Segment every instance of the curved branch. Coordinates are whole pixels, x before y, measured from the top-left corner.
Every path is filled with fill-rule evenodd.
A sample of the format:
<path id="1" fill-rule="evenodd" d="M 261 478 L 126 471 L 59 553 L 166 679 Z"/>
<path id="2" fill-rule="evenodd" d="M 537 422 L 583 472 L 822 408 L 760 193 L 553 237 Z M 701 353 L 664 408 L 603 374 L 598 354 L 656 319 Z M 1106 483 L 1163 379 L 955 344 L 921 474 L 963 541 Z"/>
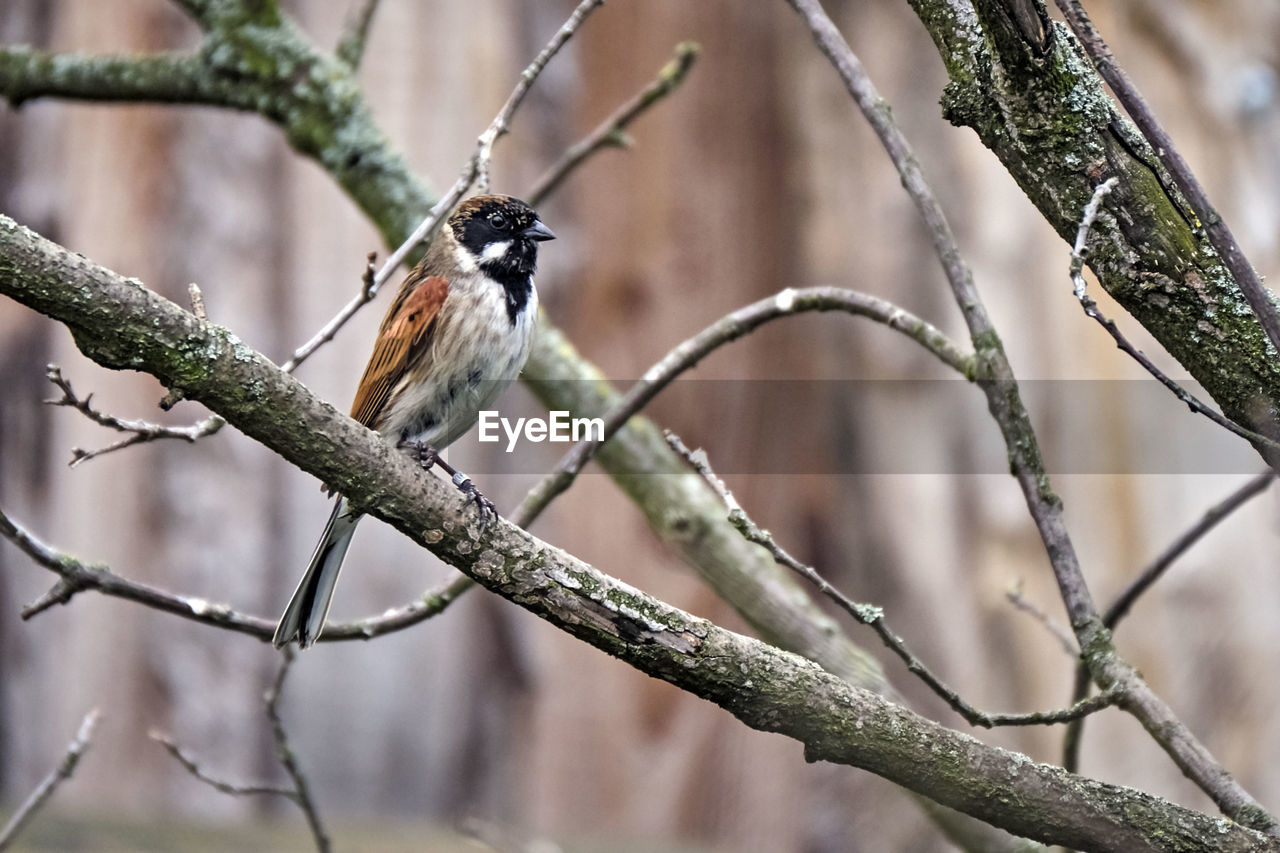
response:
<path id="1" fill-rule="evenodd" d="M 1098 185 L 1084 211 L 1072 250 L 1069 270 L 1075 295 L 1087 316 L 1097 322 L 1111 337 L 1121 351 L 1128 355 L 1193 411 L 1204 416 L 1225 429 L 1253 444 L 1261 451 L 1276 454 L 1280 449 L 1280 444 L 1268 437 L 1241 426 L 1208 406 L 1157 367 L 1145 354 L 1131 343 L 1114 322 L 1104 314 L 1089 294 L 1083 272 L 1091 230 L 1101 211 L 1102 202 L 1119 180 L 1114 176 Z"/>
<path id="2" fill-rule="evenodd" d="M 1255 496 L 1265 491 L 1276 477 L 1276 472 L 1270 469 L 1256 475 L 1221 501 L 1209 508 L 1199 520 L 1180 535 L 1127 586 L 1104 612 L 1104 624 L 1113 631 L 1142 595 L 1153 586 L 1180 557 L 1225 519 Z M 1064 739 L 1064 767 L 1074 771 L 1079 765 L 1079 750 L 1083 729 L 1082 724 L 1076 724 L 1069 729 Z M 1078 671 L 1073 692 L 1074 699 L 1079 700 L 1087 694 L 1090 681 L 1087 672 Z"/>
<path id="3" fill-rule="evenodd" d="M 1004 437 L 1011 468 L 1039 534 L 1089 673 L 1103 692 L 1119 691 L 1119 706 L 1134 716 L 1188 778 L 1207 793 L 1227 816 L 1280 838 L 1280 821 L 1266 811 L 1228 772 L 1152 689 L 1133 666 L 1118 653 L 1094 603 L 1065 522 L 1061 500 L 1052 489 L 1030 418 L 1019 392 L 1017 381 L 997 332 L 986 311 L 940 204 L 922 175 L 910 145 L 858 59 L 817 0 L 787 0 L 805 22 L 820 50 L 831 62 L 851 96 L 885 148 L 900 175 L 904 187 L 919 210 L 976 348 L 977 381 L 987 398 L 989 410 Z M 994 9 L 992 0 L 978 0 L 976 11 L 1016 29 L 1007 4 Z M 1054 31 L 1045 14 L 1019 17 L 1024 32 L 1032 18 L 1049 28 L 1042 33 L 1047 40 Z"/>
<path id="4" fill-rule="evenodd" d="M 70 254 L 0 216 L 0 292 L 69 326 L 82 352 L 108 368 L 144 370 L 203 404 L 301 469 L 335 485 L 360 508 L 379 517 L 488 588 L 573 635 L 643 671 L 722 706 L 750 727 L 791 736 L 804 744 L 806 757 L 862 767 L 948 806 L 1023 836 L 1086 850 L 1148 851 L 1208 846 L 1229 851 L 1280 849 L 1275 839 L 1134 790 L 1085 779 L 961 735 L 834 676 L 808 660 L 716 626 L 652 598 L 500 519 L 479 530 L 464 497 L 445 481 L 428 475 L 379 436 L 336 411 L 225 329 L 202 321 L 146 288 Z"/>
<path id="5" fill-rule="evenodd" d="M 550 474 L 529 492 L 517 511 L 519 519 L 533 518 L 552 500 L 567 489 L 586 465 L 625 424 L 676 378 L 718 348 L 741 338 L 764 324 L 783 317 L 812 312 L 838 311 L 867 318 L 905 335 L 918 343 L 944 363 L 963 375 L 972 376 L 974 368 L 972 356 L 967 355 L 938 328 L 889 301 L 857 291 L 832 287 L 814 287 L 801 289 L 790 288 L 727 314 L 700 332 L 679 344 L 658 362 L 613 405 L 605 416 L 603 434 L 598 438 L 584 439 L 568 450 Z"/>
<path id="6" fill-rule="evenodd" d="M 399 245 L 432 209 L 431 192 L 409 171 L 406 160 L 379 129 L 348 66 L 324 56 L 272 8 L 247 31 L 231 34 L 229 24 L 249 14 L 239 0 L 174 0 L 206 29 L 206 53 L 221 60 L 206 71 L 214 77 L 231 73 L 248 53 L 263 60 L 254 66 L 256 77 L 238 76 L 236 90 L 248 99 L 245 105 L 225 104 L 254 111 L 279 125 L 296 152 L 316 160 L 376 225 L 388 246 Z M 634 418 L 599 456 L 599 462 L 643 512 L 655 533 L 694 568 L 765 638 L 800 652 L 859 685 L 885 690 L 883 675 L 876 660 L 846 638 L 832 619 L 785 573 L 743 539 L 724 521 L 717 497 L 669 450 L 655 426 L 645 418 Z M 532 353 L 523 380 L 549 409 L 564 409 L 586 417 L 603 416 L 618 397 L 594 365 L 582 357 L 545 316 L 539 322 Z M 281 78 L 285 69 L 312 68 L 300 82 Z M 662 477 L 633 475 L 638 471 L 662 473 Z"/>
<path id="7" fill-rule="evenodd" d="M 675 56 L 659 72 L 657 78 L 598 125 L 592 132 L 565 151 L 557 162 L 551 165 L 535 183 L 527 196 L 528 202 L 535 208 L 550 194 L 556 190 L 567 176 L 596 152 L 606 147 L 628 147 L 631 141 L 625 130 L 633 121 L 680 86 L 698 58 L 701 48 L 696 42 L 682 42 L 676 46 Z"/>
<path id="8" fill-rule="evenodd" d="M 1117 691 L 1099 694 L 1089 699 L 1079 696 L 1069 708 L 1051 711 L 1011 714 L 983 712 L 966 701 L 923 663 L 888 625 L 881 607 L 854 601 L 820 575 L 815 568 L 798 560 L 778 543 L 769 532 L 760 528 L 746 512 L 712 468 L 704 451 L 691 451 L 676 434 L 667 432 L 667 441 L 722 497 L 731 522 L 744 538 L 768 551 L 774 560 L 805 578 L 824 595 L 858 622 L 873 629 L 886 647 L 951 708 L 971 725 L 983 727 L 1045 725 L 1073 722 L 1115 704 L 1120 697 Z"/>
<path id="9" fill-rule="evenodd" d="M 202 598 L 181 595 L 127 579 L 102 565 L 87 566 L 79 560 L 42 542 L 0 509 L 0 535 L 9 540 L 35 562 L 60 577 L 53 588 L 21 611 L 23 620 L 32 618 L 50 607 L 67 603 L 79 592 L 90 591 L 131 601 L 194 621 L 244 634 L 269 643 L 274 633 L 276 621 L 241 613 L 224 604 L 214 603 Z M 404 629 L 438 615 L 473 584 L 464 577 L 421 595 L 413 602 L 370 618 L 326 626 L 324 641 L 367 640 Z"/>
<path id="10" fill-rule="evenodd" d="M 524 71 L 504 104 L 486 129 L 477 140 L 475 150 L 452 187 L 406 237 L 371 278 L 366 274 L 361 291 L 309 341 L 296 351 L 285 365 L 286 372 L 291 372 L 317 349 L 327 341 L 366 304 L 374 298 L 381 287 L 415 249 L 430 242 L 443 223 L 476 183 L 480 183 L 482 190 L 487 189 L 487 172 L 495 141 L 505 133 L 515 113 L 547 63 L 573 35 L 590 13 L 603 4 L 604 0 L 582 0 L 564 24 Z"/>

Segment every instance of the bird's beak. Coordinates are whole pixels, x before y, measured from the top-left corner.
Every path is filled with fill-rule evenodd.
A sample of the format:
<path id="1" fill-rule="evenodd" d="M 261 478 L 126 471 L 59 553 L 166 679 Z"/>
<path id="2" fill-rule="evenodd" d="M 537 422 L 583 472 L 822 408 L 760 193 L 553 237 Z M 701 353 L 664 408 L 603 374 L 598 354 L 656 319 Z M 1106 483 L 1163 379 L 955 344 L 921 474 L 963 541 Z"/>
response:
<path id="1" fill-rule="evenodd" d="M 544 241 L 556 239 L 554 233 L 549 229 L 539 220 L 533 220 L 535 221 L 521 232 L 521 236 L 537 241 Z"/>

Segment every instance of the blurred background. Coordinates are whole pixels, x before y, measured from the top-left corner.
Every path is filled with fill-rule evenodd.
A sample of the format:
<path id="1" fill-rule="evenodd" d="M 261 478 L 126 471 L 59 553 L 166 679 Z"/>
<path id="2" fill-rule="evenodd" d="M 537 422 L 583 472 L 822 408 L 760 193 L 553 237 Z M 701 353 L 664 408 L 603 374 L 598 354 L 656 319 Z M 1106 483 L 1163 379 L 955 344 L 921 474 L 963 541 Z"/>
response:
<path id="1" fill-rule="evenodd" d="M 748 730 L 724 712 L 634 671 L 479 589 L 427 624 L 372 642 L 317 646 L 294 666 L 281 707 L 299 759 L 342 850 L 450 849 L 468 832 L 509 850 L 540 840 L 571 850 L 805 851 L 950 849 L 900 790 L 859 770 L 805 763 L 798 743 Z M 892 299 L 964 340 L 963 325 L 899 180 L 829 67 L 786 4 L 615 0 L 596 13 L 545 73 L 495 154 L 494 189 L 521 195 L 560 152 L 651 79 L 683 39 L 700 42 L 703 54 L 683 88 L 632 126 L 635 148 L 598 155 L 540 209 L 559 241 L 544 246 L 539 285 L 547 315 L 623 387 L 678 342 L 732 309 L 786 287 L 833 283 Z M 899 335 L 856 319 L 825 315 L 783 320 L 707 359 L 690 383 L 658 399 L 650 414 L 709 452 L 755 519 L 854 598 L 879 604 L 911 647 L 976 706 L 1007 712 L 1066 704 L 1074 665 L 1046 629 L 1005 601 L 1012 586 L 1063 622 L 1049 569 L 979 395 Z M 0 210 L 51 238 L 184 304 L 187 282 L 201 284 L 211 317 L 280 362 L 356 292 L 366 252 L 386 249 L 343 192 L 260 118 L 205 108 L 35 103 L 0 110 Z M 948 214 L 1021 378 L 1036 381 L 1029 397 L 1095 598 L 1107 603 L 1160 549 L 1262 465 L 1159 390 L 1078 309 L 1067 275 L 1068 251 L 972 132 L 948 126 L 936 105 L 945 77 L 933 45 L 905 2 L 833 0 L 825 4 L 895 110 Z M 265 644 L 90 593 L 24 624 L 17 611 L 52 585 L 52 576 L 0 542 L 0 806 L 13 809 L 55 763 L 89 707 L 104 713 L 93 750 L 25 840 L 30 849 L 307 849 L 306 827 L 289 803 L 223 796 L 191 779 L 146 733 L 168 731 L 214 772 L 234 779 L 280 779 L 261 700 L 279 659 Z M 42 539 L 131 578 L 275 619 L 305 564 L 328 509 L 317 483 L 230 428 L 195 445 L 154 443 L 67 468 L 73 447 L 97 448 L 116 439 L 71 410 L 46 406 L 48 361 L 104 411 L 182 424 L 205 414 L 190 402 L 163 416 L 154 379 L 96 368 L 54 323 L 7 301 L 0 308 L 0 501 Z M 1280 638 L 1276 497 L 1268 491 L 1186 555 L 1117 632 L 1120 648 L 1253 795 L 1280 806 L 1277 715 Z M 1280 265 L 1280 5 L 1230 0 L 1115 0 L 1087 5 L 1265 277 Z M 573 6 L 560 0 L 382 0 L 360 74 L 385 133 L 437 191 L 450 184 L 520 72 Z M 638 510 L 595 468 L 534 525 L 536 534 L 669 602 L 739 631 L 751 630 L 648 530 Z M 148 51 L 195 47 L 199 31 L 172 4 L 158 0 L 4 0 L 0 40 L 61 50 Z M 380 613 L 450 579 L 452 571 L 381 524 L 367 523 L 354 543 L 332 615 L 339 620 Z M 1083 772 L 1213 811 L 1129 717 L 1109 712 L 1088 724 Z M 300 369 L 299 378 L 343 410 L 348 406 L 387 295 Z M 507 512 L 547 465 L 467 446 L 456 459 Z M 282 2 L 318 45 L 334 45 L 350 3 Z M 981 739 L 1059 763 L 1061 729 L 982 732 Z M 955 727 L 964 725 L 887 658 L 888 677 L 913 707 Z M 1095 288 L 1094 294 L 1140 346 L 1176 376 L 1184 373 Z M 513 387 L 501 408 L 536 412 L 528 391 Z M 883 659 L 871 633 L 848 629 Z"/>

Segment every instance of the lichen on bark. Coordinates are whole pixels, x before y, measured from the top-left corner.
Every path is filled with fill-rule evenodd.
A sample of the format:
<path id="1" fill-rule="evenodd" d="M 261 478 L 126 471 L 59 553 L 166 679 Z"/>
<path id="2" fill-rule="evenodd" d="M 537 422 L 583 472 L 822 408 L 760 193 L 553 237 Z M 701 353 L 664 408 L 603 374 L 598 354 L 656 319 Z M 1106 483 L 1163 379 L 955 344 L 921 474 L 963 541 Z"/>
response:
<path id="1" fill-rule="evenodd" d="M 912 5 L 933 38 L 951 77 L 942 97 L 944 116 L 955 124 L 972 128 L 997 156 L 1050 225 L 1069 243 L 1074 241 L 1083 209 L 1096 186 L 1113 175 L 1120 179 L 1094 226 L 1088 262 L 1104 289 L 1161 343 L 1212 396 L 1227 416 L 1263 434 L 1277 434 L 1277 402 L 1280 398 L 1280 365 L 1247 301 L 1207 238 L 1198 219 L 1138 130 L 1117 110 L 1076 38 L 1060 23 L 1046 25 L 1039 40 L 1031 40 L 998 0 L 975 0 L 977 26 L 971 26 L 952 0 L 912 0 Z"/>

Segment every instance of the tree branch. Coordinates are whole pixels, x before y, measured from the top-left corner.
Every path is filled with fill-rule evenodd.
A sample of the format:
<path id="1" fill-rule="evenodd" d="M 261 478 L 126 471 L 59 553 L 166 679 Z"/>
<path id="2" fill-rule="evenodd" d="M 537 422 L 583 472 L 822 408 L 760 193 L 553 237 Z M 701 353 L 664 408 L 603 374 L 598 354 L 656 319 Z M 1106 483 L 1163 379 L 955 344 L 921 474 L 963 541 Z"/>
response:
<path id="1" fill-rule="evenodd" d="M 749 516 L 712 468 L 704 450 L 691 451 L 676 434 L 667 431 L 667 441 L 723 499 L 732 525 L 749 541 L 764 548 L 776 562 L 792 570 L 810 582 L 825 596 L 861 624 L 871 627 L 886 647 L 902 660 L 906 667 L 970 725 L 991 728 L 999 726 L 1021 726 L 1068 723 L 1115 704 L 1120 696 L 1114 691 L 1093 697 L 1094 702 L 1079 698 L 1067 709 L 1019 714 L 994 714 L 981 711 L 966 701 L 911 652 L 902 639 L 889 627 L 881 607 L 853 601 L 831 584 L 814 568 L 798 560 L 781 546 L 768 531 L 761 529 Z"/>
<path id="2" fill-rule="evenodd" d="M 1143 353 L 1132 344 L 1113 321 L 1107 317 L 1089 295 L 1083 273 L 1090 235 L 1103 201 L 1119 180 L 1114 176 L 1099 184 L 1084 211 L 1071 254 L 1070 273 L 1075 295 L 1087 316 L 1099 323 L 1115 341 L 1118 348 L 1132 358 L 1193 411 L 1206 417 L 1218 425 L 1279 458 L 1280 444 L 1268 437 L 1241 426 L 1208 406 L 1163 372 Z"/>
<path id="3" fill-rule="evenodd" d="M 1088 53 L 1100 75 L 1106 81 L 1198 215 L 1200 225 L 1240 288 L 1271 343 L 1273 358 L 1280 357 L 1280 314 L 1253 267 L 1248 261 L 1227 224 L 1211 204 L 1204 189 L 1168 135 L 1155 118 L 1146 102 L 1123 69 L 1116 63 L 1110 50 L 1078 0 L 1056 0 L 1056 4 Z"/>
<path id="4" fill-rule="evenodd" d="M 22 829 L 48 800 L 62 783 L 71 777 L 83 755 L 90 746 L 94 730 L 100 715 L 97 709 L 92 709 L 83 719 L 76 735 L 69 745 L 64 756 L 58 765 L 40 784 L 19 807 L 0 832 L 0 852 L 8 849 Z"/>
<path id="5" fill-rule="evenodd" d="M 283 650 L 281 664 L 271 685 L 264 695 L 265 713 L 271 725 L 277 756 L 293 784 L 291 788 L 261 784 L 236 784 L 216 777 L 203 770 L 195 759 L 187 754 L 169 735 L 153 730 L 150 734 L 151 738 L 162 745 L 194 778 L 222 793 L 234 796 L 272 795 L 285 797 L 297 805 L 304 815 L 318 851 L 328 853 L 332 846 L 315 803 L 311 796 L 308 782 L 297 763 L 278 707 L 285 678 L 294 659 L 293 652 L 287 648 Z"/>
<path id="6" fill-rule="evenodd" d="M 379 4 L 379 0 L 361 0 L 361 4 L 350 16 L 335 51 L 336 57 L 350 67 L 353 72 L 357 70 L 363 57 L 372 20 Z"/>
<path id="7" fill-rule="evenodd" d="M 607 412 L 601 437 L 583 439 L 566 453 L 548 476 L 529 492 L 517 511 L 521 518 L 532 518 L 553 499 L 567 489 L 586 465 L 625 424 L 676 378 L 718 348 L 746 336 L 760 326 L 783 317 L 818 311 L 838 311 L 870 319 L 911 338 L 944 363 L 963 375 L 972 376 L 974 368 L 972 356 L 967 355 L 938 328 L 888 301 L 857 291 L 831 287 L 814 287 L 801 289 L 787 288 L 776 294 L 729 313 L 694 336 L 680 343 L 651 368 Z"/>
<path id="8" fill-rule="evenodd" d="M 375 124 L 350 68 L 321 54 L 288 20 L 271 22 L 269 14 L 243 33 L 231 25 L 247 13 L 236 0 L 177 0 L 207 30 L 201 54 L 218 59 L 208 64 L 209 86 L 234 83 L 219 99 L 223 106 L 253 110 L 279 125 L 295 151 L 318 162 L 377 226 L 388 245 L 399 245 L 431 209 L 430 191 L 408 170 L 405 160 Z M 600 463 L 645 515 L 654 531 L 713 586 L 764 637 L 809 657 L 857 684 L 883 690 L 885 686 L 878 662 L 842 635 L 834 621 L 807 597 L 789 576 L 743 539 L 725 522 L 718 499 L 668 448 L 653 423 L 635 417 L 598 457 Z M 586 417 L 603 416 L 619 396 L 545 316 L 540 319 L 532 353 L 524 373 L 526 383 L 549 409 L 565 409 Z M 284 69 L 312 69 L 300 83 L 292 80 Z M 136 98 L 147 101 L 147 92 L 139 91 Z M 0 91 L 7 80 L 0 72 Z M 262 61 L 250 64 L 249 54 Z"/>
<path id="9" fill-rule="evenodd" d="M 1119 705 L 1137 718 L 1188 778 L 1211 796 L 1227 816 L 1280 838 L 1280 823 L 1240 786 L 1125 659 L 1120 657 L 1094 605 L 1063 517 L 1061 500 L 1052 489 L 1035 434 L 1018 389 L 1016 378 L 938 201 L 920 171 L 917 158 L 861 64 L 817 0 L 787 0 L 805 22 L 821 52 L 830 60 L 848 91 L 881 142 L 900 175 L 903 186 L 919 210 L 975 346 L 978 384 L 988 399 L 988 408 L 1004 437 L 1011 468 L 1042 541 L 1086 666 L 1103 692 L 1119 692 Z M 1010 30 L 1026 34 L 1028 27 L 1015 25 L 1008 4 L 991 9 L 992 0 L 977 0 L 978 15 L 996 16 Z M 1041 5 L 1036 21 L 1048 28 L 1041 33 L 1046 40 L 1053 31 Z"/>
<path id="10" fill-rule="evenodd" d="M 1278 849 L 1257 833 L 1128 789 L 1085 780 L 964 737 L 831 675 L 809 661 L 713 625 L 644 594 L 499 519 L 480 530 L 465 498 L 441 478 L 429 476 L 382 438 L 336 411 L 224 328 L 202 321 L 146 288 L 71 254 L 0 216 L 0 292 L 68 326 L 82 352 L 108 368 L 144 370 L 201 403 L 296 466 L 339 488 L 357 507 L 380 518 L 485 586 L 577 637 L 646 672 L 718 704 L 755 729 L 786 734 L 803 742 L 808 759 L 836 761 L 867 769 L 940 802 L 1018 834 L 1082 849 L 1166 850 L 1172 837 L 1225 850 Z"/>
<path id="11" fill-rule="evenodd" d="M 1221 501 L 1208 509 L 1200 519 L 1180 535 L 1127 586 L 1104 612 L 1103 621 L 1108 628 L 1114 630 L 1141 596 L 1154 585 L 1181 556 L 1236 510 L 1268 488 L 1276 476 L 1275 470 L 1268 470 L 1256 475 Z M 1082 722 L 1069 728 L 1064 740 L 1064 767 L 1074 772 L 1079 765 L 1079 752 L 1083 729 Z M 1087 694 L 1090 681 L 1087 672 L 1078 670 L 1072 696 L 1078 700 Z"/>
<path id="12" fill-rule="evenodd" d="M 1076 236 L 1081 212 L 1097 185 L 1113 175 L 1121 179 L 1107 204 L 1114 217 L 1100 223 L 1089 262 L 1103 288 L 1171 354 L 1213 398 L 1227 418 L 1273 438 L 1277 437 L 1280 364 L 1254 311 L 1221 311 L 1221 306 L 1244 304 L 1245 296 L 1155 152 L 1135 127 L 1118 112 L 1079 43 L 1064 25 L 1048 21 L 1040 37 L 1029 41 L 1009 13 L 1010 3 L 999 0 L 909 0 L 932 38 L 952 80 L 942 94 L 943 116 L 955 124 L 972 127 L 1068 246 Z M 1044 12 L 1042 0 L 1025 0 L 1025 4 Z"/>
<path id="13" fill-rule="evenodd" d="M 682 42 L 676 46 L 675 56 L 659 72 L 657 78 L 598 125 L 592 132 L 565 151 L 557 162 L 551 165 L 535 183 L 526 197 L 535 208 L 562 183 L 570 174 L 595 153 L 606 147 L 630 147 L 631 141 L 625 130 L 633 121 L 680 86 L 698 58 L 701 48 L 696 42 Z"/>
<path id="14" fill-rule="evenodd" d="M 91 406 L 92 393 L 82 399 L 76 395 L 69 381 L 62 376 L 60 368 L 50 363 L 47 368 L 46 377 L 62 391 L 63 397 L 44 401 L 51 405 L 72 407 L 97 424 L 121 432 L 129 433 L 129 437 L 104 447 L 89 451 L 77 447 L 72 449 L 72 459 L 68 464 L 73 467 L 93 458 L 138 444 L 164 439 L 180 439 L 192 443 L 206 436 L 216 433 L 226 423 L 220 417 L 213 415 L 194 424 L 183 426 L 169 426 L 139 420 L 123 419 L 100 412 Z"/>
<path id="15" fill-rule="evenodd" d="M 87 566 L 77 559 L 42 542 L 0 509 L 0 535 L 9 540 L 39 565 L 57 574 L 60 578 L 53 588 L 21 611 L 23 620 L 32 618 L 50 607 L 67 603 L 79 592 L 88 590 L 131 601 L 201 623 L 248 635 L 269 643 L 274 633 L 276 621 L 240 613 L 227 605 L 178 594 L 126 579 L 102 565 Z M 413 602 L 366 619 L 326 626 L 324 641 L 366 640 L 404 629 L 438 615 L 472 584 L 467 578 L 458 578 L 435 590 L 425 592 Z"/>
<path id="16" fill-rule="evenodd" d="M 319 812 L 310 792 L 310 786 L 297 761 L 289 742 L 287 732 L 279 712 L 279 705 L 285 680 L 294 658 L 293 650 L 286 648 L 282 654 L 282 661 L 274 680 L 264 696 L 266 713 L 271 725 L 278 759 L 292 782 L 296 796 L 292 798 L 303 812 L 318 849 L 322 853 L 330 851 L 331 843 L 322 823 Z"/>

